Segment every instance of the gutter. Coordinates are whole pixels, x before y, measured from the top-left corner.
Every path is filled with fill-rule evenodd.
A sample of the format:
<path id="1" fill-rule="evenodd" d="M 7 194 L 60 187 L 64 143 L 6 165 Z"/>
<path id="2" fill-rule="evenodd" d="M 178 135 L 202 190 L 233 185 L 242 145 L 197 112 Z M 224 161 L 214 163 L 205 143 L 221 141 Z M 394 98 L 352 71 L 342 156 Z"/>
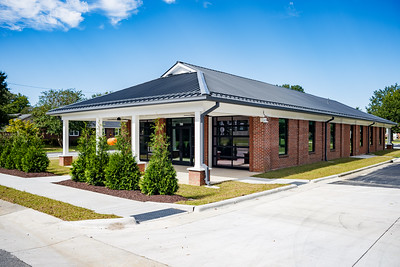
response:
<path id="1" fill-rule="evenodd" d="M 376 123 L 374 122 L 366 127 L 369 127 L 367 128 L 368 130 L 368 139 L 367 137 L 368 147 L 367 154 L 371 153 L 370 152 L 370 127 L 374 125 Z"/>
<path id="2" fill-rule="evenodd" d="M 202 163 L 201 166 L 202 167 L 205 169 L 205 182 L 209 187 L 210 185 L 209 168 L 210 167 L 205 164 L 204 163 L 204 120 L 206 115 L 207 115 L 216 109 L 220 106 L 220 102 L 216 102 L 214 106 L 211 107 L 211 108 L 200 114 L 200 121 L 201 137 L 201 141 L 200 143 L 202 144 L 200 148 L 200 158 Z"/>
<path id="3" fill-rule="evenodd" d="M 335 119 L 334 118 L 333 116 L 332 118 L 325 122 L 325 144 L 324 159 L 325 161 L 329 161 L 327 159 L 327 124 Z"/>

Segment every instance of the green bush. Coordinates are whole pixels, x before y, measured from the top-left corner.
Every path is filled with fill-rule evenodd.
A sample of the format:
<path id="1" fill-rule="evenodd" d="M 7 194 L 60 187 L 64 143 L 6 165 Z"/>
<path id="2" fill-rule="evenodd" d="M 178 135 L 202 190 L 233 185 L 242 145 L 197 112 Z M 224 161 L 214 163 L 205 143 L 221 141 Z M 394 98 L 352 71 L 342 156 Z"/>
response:
<path id="1" fill-rule="evenodd" d="M 87 157 L 86 167 L 85 174 L 87 184 L 103 186 L 105 181 L 105 169 L 107 166 L 109 160 L 109 156 L 107 152 L 107 142 L 105 136 L 101 136 L 96 144 L 95 136 L 91 136 L 89 144 L 90 148 L 89 149 L 90 154 Z"/>
<path id="2" fill-rule="evenodd" d="M 120 152 L 116 152 L 111 155 L 108 165 L 105 171 L 106 173 L 106 180 L 105 184 L 107 188 L 118 190 L 135 190 L 139 189 L 139 182 L 141 174 L 138 167 L 135 159 L 132 155 L 132 153 L 124 154 Z"/>
<path id="3" fill-rule="evenodd" d="M 73 161 L 72 165 L 71 174 L 71 179 L 78 182 L 86 182 L 86 180 L 85 171 L 87 167 L 87 163 L 89 160 L 89 156 L 93 153 L 94 153 L 95 148 L 92 143 L 94 142 L 93 137 L 91 137 L 89 128 L 85 125 L 85 128 L 83 129 L 81 137 L 79 137 L 78 142 L 77 150 L 79 151 L 79 154 L 77 159 Z"/>
<path id="4" fill-rule="evenodd" d="M 135 190 L 139 189 L 139 182 L 141 175 L 135 159 L 132 153 L 129 133 L 126 126 L 122 122 L 121 127 L 121 135 L 117 136 L 117 148 L 120 152 L 113 153 L 110 157 L 108 165 L 106 169 L 106 179 L 105 186 L 111 189 L 122 190 Z"/>
<path id="5" fill-rule="evenodd" d="M 150 195 L 158 194 L 167 195 L 174 194 L 179 188 L 175 169 L 173 168 L 171 160 L 169 158 L 168 144 L 167 137 L 164 130 L 165 124 L 161 123 L 159 119 L 156 119 L 154 127 L 154 132 L 151 136 L 151 144 L 150 144 L 153 149 L 153 154 L 146 169 L 143 179 L 140 182 L 140 186 L 142 193 Z"/>
<path id="6" fill-rule="evenodd" d="M 42 150 L 32 146 L 30 146 L 26 151 L 25 155 L 22 158 L 21 163 L 22 171 L 27 172 L 45 172 L 50 162 L 45 152 Z"/>
<path id="7" fill-rule="evenodd" d="M 45 172 L 49 164 L 49 160 L 43 149 L 43 143 L 42 138 L 38 136 L 38 129 L 33 124 L 28 121 L 22 121 L 17 119 L 15 120 L 10 120 L 10 124 L 6 128 L 7 132 L 12 133 L 4 142 L 4 138 L 0 141 L 1 145 L 0 166 L 9 169 L 16 169 L 27 172 Z"/>

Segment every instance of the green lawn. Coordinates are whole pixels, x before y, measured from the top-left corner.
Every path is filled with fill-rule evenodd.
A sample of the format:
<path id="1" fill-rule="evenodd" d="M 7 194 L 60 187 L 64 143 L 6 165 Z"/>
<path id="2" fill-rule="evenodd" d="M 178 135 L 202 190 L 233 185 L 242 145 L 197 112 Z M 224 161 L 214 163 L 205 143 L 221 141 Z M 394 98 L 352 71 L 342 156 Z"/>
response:
<path id="1" fill-rule="evenodd" d="M 0 199 L 30 208 L 48 214 L 66 221 L 90 220 L 95 219 L 119 218 L 121 217 L 111 214 L 99 214 L 91 210 L 79 207 L 66 203 L 59 201 L 36 195 L 21 191 L 11 188 L 0 185 Z"/>
<path id="2" fill-rule="evenodd" d="M 253 177 L 268 178 L 272 179 L 274 178 L 297 179 L 305 179 L 310 180 L 332 175 L 338 174 L 382 162 L 386 161 L 392 158 L 391 156 L 380 156 L 366 159 L 348 158 L 342 158 L 325 162 L 326 161 L 299 166 L 291 167 L 273 171 L 268 172 L 256 175 Z"/>
<path id="3" fill-rule="evenodd" d="M 44 148 L 45 151 L 48 152 L 63 152 L 63 148 L 58 146 L 49 145 L 45 145 Z M 69 151 L 73 152 L 77 151 L 76 148 L 76 146 L 70 146 L 69 149 Z"/>
<path id="4" fill-rule="evenodd" d="M 47 171 L 53 173 L 57 175 L 69 175 L 71 168 L 69 167 L 59 166 L 59 159 L 57 158 L 52 158 L 51 160 L 50 158 L 50 163 L 48 169 L 47 167 Z"/>
<path id="5" fill-rule="evenodd" d="M 206 186 L 195 186 L 180 184 L 178 192 L 176 194 L 183 196 L 189 199 L 188 201 L 183 201 L 177 202 L 178 204 L 197 205 L 201 205 L 216 202 L 223 200 L 246 195 L 258 192 L 269 190 L 283 186 L 285 184 L 250 184 L 241 182 L 231 181 L 227 181 L 216 185 L 219 189 L 204 187 Z"/>
<path id="6" fill-rule="evenodd" d="M 400 150 L 398 149 L 391 149 L 387 150 L 379 151 L 372 153 L 379 156 L 383 156 L 396 157 L 396 158 L 400 157 Z"/>

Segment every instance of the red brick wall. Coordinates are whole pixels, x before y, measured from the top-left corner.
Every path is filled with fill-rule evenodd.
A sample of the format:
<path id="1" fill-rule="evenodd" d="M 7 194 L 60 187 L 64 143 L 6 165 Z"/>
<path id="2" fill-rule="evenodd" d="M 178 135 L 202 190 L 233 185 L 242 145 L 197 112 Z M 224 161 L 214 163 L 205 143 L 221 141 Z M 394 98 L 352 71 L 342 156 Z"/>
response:
<path id="1" fill-rule="evenodd" d="M 304 120 L 294 120 L 290 119 L 288 122 L 288 151 L 287 155 L 279 155 L 279 118 L 271 118 L 268 123 L 261 123 L 259 117 L 249 117 L 249 123 L 250 127 L 249 131 L 250 139 L 250 171 L 260 172 L 321 161 L 325 159 L 324 139 L 325 135 L 325 122 L 316 122 L 315 127 L 315 152 L 308 152 L 308 133 L 309 122 Z M 335 149 L 330 150 L 330 124 L 327 124 L 327 134 L 326 139 L 328 160 L 350 156 L 350 125 L 344 124 L 336 124 L 335 131 Z M 366 154 L 369 142 L 368 138 L 367 127 L 364 127 L 363 135 L 364 139 L 364 145 L 360 148 L 360 126 L 353 126 L 354 135 L 353 146 L 354 155 Z M 379 130 L 384 138 L 384 128 L 373 127 L 374 135 L 374 145 L 370 147 L 370 152 L 384 149 L 384 140 L 379 146 Z"/>

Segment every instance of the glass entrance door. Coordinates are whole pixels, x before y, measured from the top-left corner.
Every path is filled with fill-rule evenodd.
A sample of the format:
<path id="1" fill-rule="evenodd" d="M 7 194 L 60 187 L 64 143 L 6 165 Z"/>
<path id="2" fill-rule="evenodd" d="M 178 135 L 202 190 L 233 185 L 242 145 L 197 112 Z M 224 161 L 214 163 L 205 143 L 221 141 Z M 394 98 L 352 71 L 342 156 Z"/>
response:
<path id="1" fill-rule="evenodd" d="M 194 144 L 193 135 L 193 123 L 192 118 L 184 118 L 180 119 L 169 119 L 167 122 L 167 131 L 170 138 L 170 151 L 173 164 L 188 165 L 193 165 Z"/>

